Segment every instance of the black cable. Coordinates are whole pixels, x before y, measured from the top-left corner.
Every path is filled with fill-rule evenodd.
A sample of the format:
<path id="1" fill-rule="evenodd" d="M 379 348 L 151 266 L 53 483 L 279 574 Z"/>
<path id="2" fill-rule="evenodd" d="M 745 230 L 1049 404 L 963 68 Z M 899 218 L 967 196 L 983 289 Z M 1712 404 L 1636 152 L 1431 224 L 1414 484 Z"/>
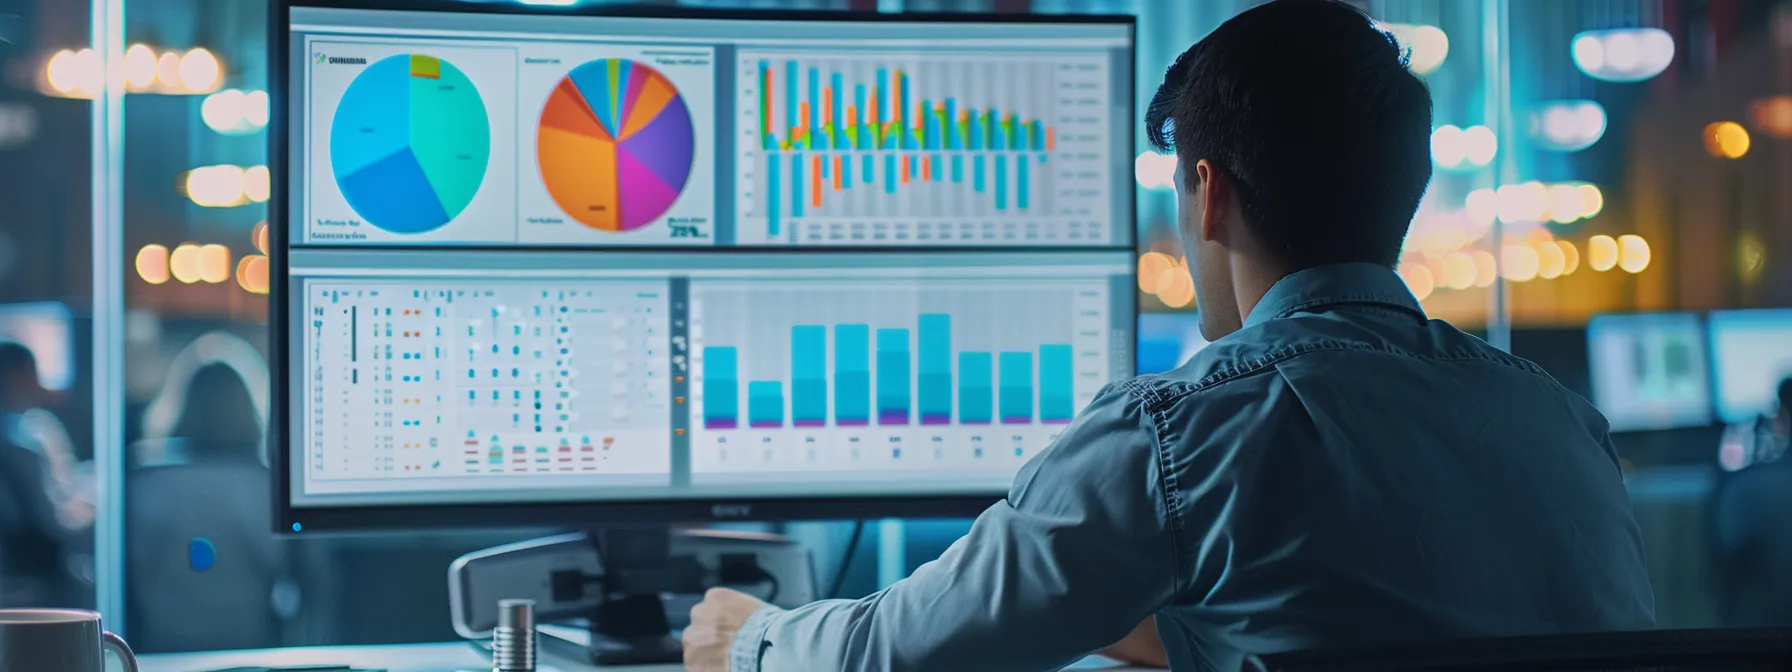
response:
<path id="1" fill-rule="evenodd" d="M 855 520 L 853 531 L 836 570 L 832 578 L 830 588 L 823 596 L 824 599 L 834 599 L 840 596 L 846 574 L 857 551 L 865 526 L 865 520 Z"/>

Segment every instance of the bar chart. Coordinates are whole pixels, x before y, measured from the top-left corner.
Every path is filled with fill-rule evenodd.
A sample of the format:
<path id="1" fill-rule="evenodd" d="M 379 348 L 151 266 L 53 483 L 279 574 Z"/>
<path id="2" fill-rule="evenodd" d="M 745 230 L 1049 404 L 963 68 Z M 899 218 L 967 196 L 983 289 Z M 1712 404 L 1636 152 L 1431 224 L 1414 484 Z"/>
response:
<path id="1" fill-rule="evenodd" d="M 1011 470 L 1051 441 L 1112 377 L 1109 367 L 1109 285 L 1105 279 L 963 280 L 911 278 L 904 279 L 753 282 L 694 281 L 689 292 L 692 354 L 692 475 L 865 470 L 878 467 L 901 470 Z"/>
<path id="2" fill-rule="evenodd" d="M 1109 180 L 1107 62 L 1099 56 L 954 54 L 826 56 L 742 51 L 739 108 L 746 112 L 738 151 L 738 241 L 747 245 L 1082 245 L 1108 243 L 1111 190 L 1096 188 Z"/>

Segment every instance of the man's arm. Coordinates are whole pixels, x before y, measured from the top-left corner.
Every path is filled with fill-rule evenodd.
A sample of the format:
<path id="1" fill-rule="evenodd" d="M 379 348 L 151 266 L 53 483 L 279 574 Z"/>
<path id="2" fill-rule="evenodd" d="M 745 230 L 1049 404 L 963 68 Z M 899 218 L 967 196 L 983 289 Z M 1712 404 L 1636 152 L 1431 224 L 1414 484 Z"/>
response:
<path id="1" fill-rule="evenodd" d="M 1056 669 L 1119 639 L 1179 594 L 1177 520 L 1165 502 L 1157 432 L 1139 400 L 1118 386 L 1110 386 L 1049 448 L 1022 468 L 1008 498 L 982 513 L 965 537 L 903 581 L 861 600 L 819 602 L 786 612 L 765 607 L 748 619 L 733 641 L 734 672 L 805 670 L 971 670 L 988 671 Z"/>

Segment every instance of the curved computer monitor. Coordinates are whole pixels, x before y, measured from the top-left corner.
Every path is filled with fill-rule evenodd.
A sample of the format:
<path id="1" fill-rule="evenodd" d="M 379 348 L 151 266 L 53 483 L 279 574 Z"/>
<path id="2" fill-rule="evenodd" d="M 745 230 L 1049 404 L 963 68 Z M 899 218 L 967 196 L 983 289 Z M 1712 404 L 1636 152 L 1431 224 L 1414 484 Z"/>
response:
<path id="1" fill-rule="evenodd" d="M 1131 375 L 1134 337 L 1133 28 L 1130 18 L 612 10 L 346 1 L 282 3 L 275 11 L 272 248 L 276 528 L 288 531 L 972 514 L 1006 493 L 1016 468 L 1048 445 L 1107 382 Z"/>

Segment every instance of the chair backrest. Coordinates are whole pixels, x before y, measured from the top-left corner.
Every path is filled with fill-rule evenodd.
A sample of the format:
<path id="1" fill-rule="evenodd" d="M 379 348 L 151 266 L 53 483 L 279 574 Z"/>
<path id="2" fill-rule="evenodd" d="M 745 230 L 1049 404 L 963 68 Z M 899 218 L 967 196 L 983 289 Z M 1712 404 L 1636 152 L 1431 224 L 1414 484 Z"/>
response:
<path id="1" fill-rule="evenodd" d="M 1245 669 L 1260 672 L 1312 672 L 1432 670 L 1458 672 L 1489 670 L 1547 672 L 1612 672 L 1645 670 L 1667 672 L 1769 671 L 1792 670 L 1792 630 L 1718 629 L 1710 630 L 1669 630 L 1494 638 L 1352 650 L 1302 651 L 1253 657 L 1246 662 Z"/>

